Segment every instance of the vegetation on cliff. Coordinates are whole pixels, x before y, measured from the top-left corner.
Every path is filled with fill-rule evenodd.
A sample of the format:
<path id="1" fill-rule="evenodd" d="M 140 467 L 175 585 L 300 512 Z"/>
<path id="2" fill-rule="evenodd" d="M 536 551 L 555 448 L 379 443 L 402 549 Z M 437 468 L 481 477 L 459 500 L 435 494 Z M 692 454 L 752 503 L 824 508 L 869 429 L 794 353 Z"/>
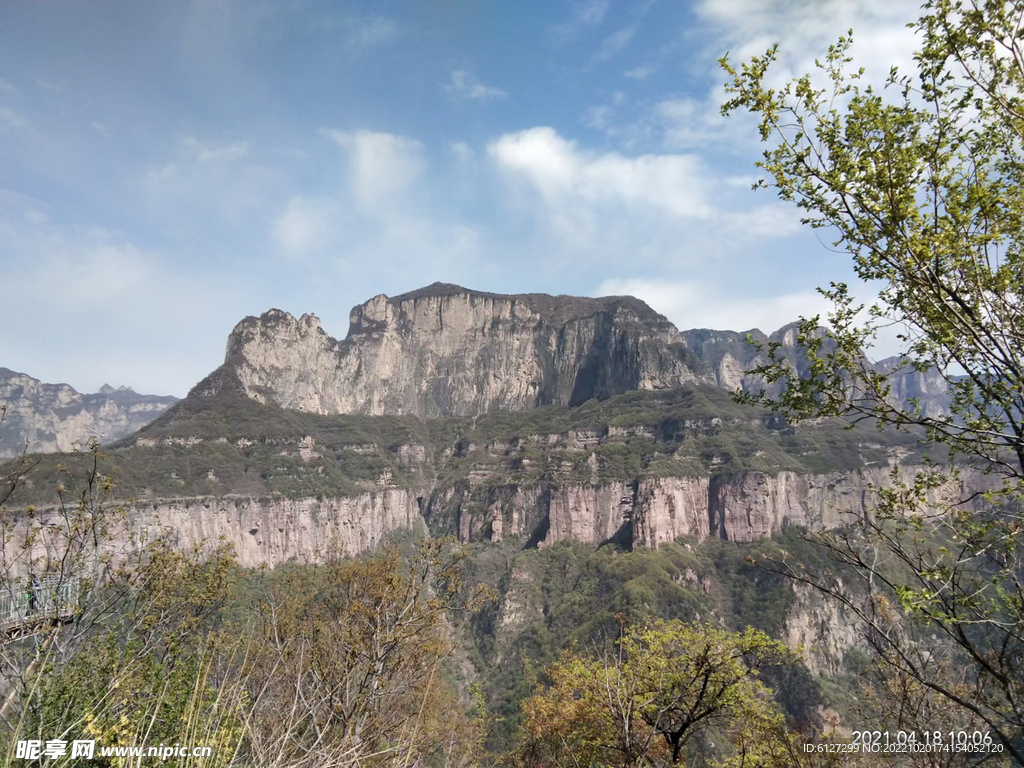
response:
<path id="1" fill-rule="evenodd" d="M 558 657 L 563 648 L 602 648 L 652 684 L 652 663 L 666 654 L 647 647 L 659 637 L 679 650 L 705 641 L 708 654 L 691 658 L 697 671 L 721 683 L 706 703 L 712 729 L 655 719 L 652 726 L 668 747 L 648 744 L 645 765 L 670 764 L 663 749 L 681 751 L 691 731 L 703 738 L 742 726 L 746 738 L 771 731 L 781 746 L 819 728 L 817 685 L 794 655 L 756 629 L 736 633 L 719 627 L 757 626 L 779 634 L 792 596 L 787 585 L 764 580 L 736 545 L 711 540 L 698 547 L 684 542 L 657 551 L 627 552 L 572 543 L 541 551 L 495 546 L 455 547 L 449 540 L 407 537 L 355 561 L 331 558 L 319 565 L 281 567 L 273 571 L 241 571 L 226 550 L 209 557 L 169 549 L 162 540 L 132 541 L 113 554 L 101 545 L 116 536 L 131 509 L 113 500 L 113 486 L 94 450 L 92 470 L 83 483 L 66 469 L 61 494 L 68 526 L 59 532 L 41 525 L 24 541 L 5 523 L 2 582 L 9 595 L 23 590 L 25 569 L 54 572 L 81 585 L 74 622 L 37 623 L 28 633 L 7 635 L 0 650 L 4 704 L 0 725 L 5 764 L 14 764 L 18 740 L 93 738 L 103 746 L 173 743 L 205 744 L 215 751 L 207 760 L 171 759 L 169 765 L 339 766 L 476 765 L 536 763 L 553 765 L 537 735 L 559 733 L 540 721 L 545 704 L 567 694 L 560 669 L 598 663 L 588 652 Z M 773 657 L 757 683 L 753 646 Z M 705 745 L 704 753 L 727 759 L 735 751 Z M 594 729 L 612 723 L 616 715 L 595 714 Z M 98 758 L 90 764 L 121 765 L 117 759 Z M 648 693 L 635 689 L 637 708 Z"/>
<path id="2" fill-rule="evenodd" d="M 918 458 L 924 451 L 914 437 L 863 428 L 851 430 L 842 420 L 792 427 L 766 410 L 734 403 L 728 394 L 711 386 L 689 386 L 661 392 L 637 391 L 575 407 L 560 406 L 517 412 L 491 412 L 473 419 L 421 419 L 409 416 L 323 416 L 279 408 L 226 392 L 216 398 L 188 398 L 142 430 L 108 449 L 118 493 L 126 498 L 166 498 L 232 494 L 287 497 L 348 496 L 376 487 L 383 476 L 387 485 L 428 492 L 453 485 L 470 477 L 524 485 L 632 481 L 646 477 L 691 477 L 734 474 L 745 471 L 841 472 L 888 465 L 895 450 Z M 52 503 L 60 464 L 78 460 L 73 454 L 42 456 L 20 497 L 23 503 Z"/>

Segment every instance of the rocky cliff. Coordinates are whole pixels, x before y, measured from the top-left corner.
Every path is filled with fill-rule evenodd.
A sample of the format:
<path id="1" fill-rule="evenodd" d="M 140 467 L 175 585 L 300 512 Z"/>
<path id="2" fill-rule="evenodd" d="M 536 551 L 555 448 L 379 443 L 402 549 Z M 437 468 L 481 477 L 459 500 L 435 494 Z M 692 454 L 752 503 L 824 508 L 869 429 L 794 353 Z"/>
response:
<path id="1" fill-rule="evenodd" d="M 138 394 L 126 387 L 115 388 L 105 385 L 98 393 L 82 394 L 66 384 L 47 384 L 24 374 L 0 367 L 0 406 L 6 407 L 6 415 L 0 427 L 0 459 L 20 455 L 27 448 L 29 452 L 69 451 L 95 438 L 104 443 L 118 439 L 139 429 L 156 418 L 176 402 L 178 398 Z"/>
<path id="2" fill-rule="evenodd" d="M 767 335 L 756 329 L 746 332 L 694 329 L 681 332 L 642 301 L 626 296 L 590 298 L 538 294 L 506 295 L 479 292 L 449 284 L 436 284 L 394 297 L 380 295 L 351 310 L 348 334 L 340 341 L 327 335 L 314 314 L 296 317 L 277 309 L 241 321 L 229 336 L 224 364 L 193 389 L 193 397 L 209 397 L 230 389 L 260 402 L 317 414 L 415 415 L 420 417 L 473 416 L 496 410 L 518 411 L 552 405 L 574 405 L 635 390 L 663 390 L 701 381 L 731 391 L 762 391 L 764 380 L 748 371 L 768 361 L 756 345 L 778 344 L 778 354 L 802 375 L 809 366 L 797 340 L 798 322 Z M 894 369 L 889 360 L 881 362 L 878 369 L 893 373 L 894 398 L 922 397 L 927 410 L 942 409 L 945 391 L 934 375 Z"/>
<path id="3" fill-rule="evenodd" d="M 299 536 L 338 535 L 345 552 L 364 551 L 384 533 L 422 519 L 437 533 L 453 533 L 465 541 L 520 539 L 525 547 L 542 547 L 568 540 L 656 548 L 681 536 L 747 542 L 777 534 L 787 526 L 832 527 L 871 508 L 869 488 L 883 483 L 896 456 L 919 462 L 922 450 L 913 436 L 846 429 L 843 423 L 816 423 L 795 429 L 767 411 L 737 404 L 728 392 L 759 386 L 746 371 L 760 360 L 743 334 L 705 330 L 678 332 L 667 320 L 633 297 L 580 298 L 534 294 L 503 296 L 436 284 L 392 298 L 380 295 L 352 310 L 349 333 L 341 342 L 328 336 L 312 314 L 298 318 L 276 310 L 241 321 L 229 337 L 225 363 L 156 421 L 111 448 L 119 494 L 171 506 L 176 498 L 189 512 L 173 515 L 175 529 L 225 535 L 261 562 L 276 562 L 310 551 L 311 543 L 280 542 L 269 522 L 263 549 L 233 529 L 250 530 L 231 513 L 195 499 L 224 499 L 233 511 L 244 497 L 252 509 L 313 499 L 358 510 L 344 526 L 329 515 Z M 91 397 L 34 383 L 56 418 L 78 424 Z M 59 460 L 28 477 L 24 503 L 53 504 L 61 479 Z M 782 352 L 801 370 L 795 325 L 767 337 L 754 330 L 755 339 L 779 342 Z M 131 400 L 133 411 L 151 416 L 156 406 L 140 395 L 105 391 L 106 403 Z M 401 512 L 380 512 L 366 494 L 404 493 Z M 232 519 L 223 530 L 205 518 Z"/>
<path id="4" fill-rule="evenodd" d="M 327 416 L 284 410 L 229 391 L 212 398 L 187 399 L 138 433 L 108 448 L 108 461 L 119 497 L 140 499 L 144 510 L 156 509 L 186 545 L 216 542 L 221 535 L 235 544 L 245 561 L 275 563 L 308 554 L 334 537 L 341 551 L 354 554 L 374 546 L 385 532 L 425 523 L 437 534 L 453 534 L 464 541 L 518 542 L 519 547 L 542 548 L 561 542 L 616 543 L 625 548 L 656 548 L 682 537 L 747 542 L 780 533 L 788 526 L 830 528 L 871 509 L 870 486 L 884 484 L 895 456 L 920 462 L 914 437 L 845 429 L 843 424 L 819 423 L 795 428 L 777 424 L 770 413 L 735 403 L 727 393 L 709 385 L 691 385 L 662 392 L 632 392 L 576 407 L 556 406 L 516 412 L 489 412 L 473 418 L 420 419 L 412 416 Z M 56 487 L 67 483 L 60 466 L 83 473 L 86 457 L 47 456 L 33 471 L 13 503 L 45 509 L 57 502 Z M 252 526 L 238 510 L 268 521 Z"/>
<path id="5" fill-rule="evenodd" d="M 903 363 L 899 356 L 885 359 L 876 364 L 876 370 L 889 375 L 890 398 L 894 405 L 912 408 L 915 401 L 924 416 L 932 418 L 948 414 L 950 405 L 949 382 L 937 369 L 933 368 L 923 372 Z"/>
<path id="6" fill-rule="evenodd" d="M 568 540 L 591 545 L 614 543 L 621 547 L 655 549 L 683 537 L 697 542 L 712 538 L 745 544 L 780 534 L 790 525 L 817 531 L 849 524 L 872 512 L 874 488 L 890 485 L 889 471 L 877 469 L 848 473 L 813 474 L 746 472 L 727 477 L 653 478 L 588 485 L 544 484 L 470 487 L 464 483 L 425 491 L 388 485 L 386 476 L 375 489 L 342 497 L 212 496 L 146 500 L 133 505 L 130 530 L 137 536 L 169 535 L 174 546 L 209 550 L 224 543 L 232 545 L 242 566 L 277 565 L 288 561 L 317 562 L 332 554 L 349 556 L 372 550 L 391 532 L 429 527 L 439 534 L 454 534 L 463 542 L 515 540 L 523 548 L 544 548 Z M 45 531 L 57 508 L 44 505 L 28 525 Z M 971 475 L 950 493 L 989 486 L 984 477 Z M 47 548 L 41 543 L 34 556 L 44 556 Z M 127 540 L 127 534 L 112 541 L 115 546 Z"/>
<path id="7" fill-rule="evenodd" d="M 747 341 L 748 333 L 756 344 L 765 345 L 774 342 L 780 343 L 779 354 L 802 373 L 806 368 L 805 359 L 796 343 L 797 323 L 791 323 L 768 335 L 755 328 L 744 333 L 724 330 L 694 329 L 683 331 L 681 337 L 695 358 L 701 362 L 706 378 L 727 391 L 744 391 L 757 392 L 765 388 L 761 377 L 746 372 L 767 362 L 767 357 Z"/>
<path id="8" fill-rule="evenodd" d="M 394 531 L 422 529 L 423 523 L 415 495 L 404 489 L 384 488 L 345 498 L 304 498 L 208 497 L 156 500 L 135 504 L 124 521 L 113 515 L 100 552 L 114 558 L 130 551 L 136 542 L 160 539 L 184 551 L 198 550 L 208 553 L 223 545 L 231 546 L 241 567 L 277 566 L 286 562 L 317 563 L 332 557 L 351 556 L 372 550 Z M 64 521 L 57 507 L 46 507 L 11 530 L 11 549 L 28 555 L 5 565 L 17 576 L 25 576 L 31 569 L 50 571 L 66 548 L 60 534 Z"/>
<path id="9" fill-rule="evenodd" d="M 597 545 L 613 542 L 627 548 L 656 548 L 684 536 L 699 541 L 711 537 L 745 544 L 780 534 L 788 525 L 817 531 L 851 525 L 873 513 L 876 504 L 875 489 L 892 486 L 889 467 L 818 474 L 747 472 L 710 477 L 676 478 L 646 478 L 604 484 L 460 487 L 428 496 L 422 509 L 428 523 L 455 531 L 462 541 L 487 540 L 497 542 L 514 535 L 528 546 L 544 547 L 567 540 Z M 944 491 L 943 502 L 968 497 L 971 491 L 994 487 L 992 480 L 980 473 L 970 473 Z M 901 472 L 907 479 L 919 470 L 910 466 Z"/>
<path id="10" fill-rule="evenodd" d="M 339 342 L 326 334 L 313 314 L 297 318 L 276 309 L 241 321 L 228 338 L 225 365 L 193 390 L 195 396 L 215 394 L 226 386 L 236 388 L 257 401 L 319 414 L 406 414 L 427 417 L 459 415 L 470 416 L 493 410 L 519 410 L 557 404 L 576 405 L 594 397 L 601 399 L 627 391 L 668 389 L 699 378 L 688 364 L 688 351 L 675 327 L 635 297 L 580 298 L 539 294 L 505 295 L 482 293 L 443 283 L 394 297 L 379 295 L 352 310 L 348 335 Z"/>

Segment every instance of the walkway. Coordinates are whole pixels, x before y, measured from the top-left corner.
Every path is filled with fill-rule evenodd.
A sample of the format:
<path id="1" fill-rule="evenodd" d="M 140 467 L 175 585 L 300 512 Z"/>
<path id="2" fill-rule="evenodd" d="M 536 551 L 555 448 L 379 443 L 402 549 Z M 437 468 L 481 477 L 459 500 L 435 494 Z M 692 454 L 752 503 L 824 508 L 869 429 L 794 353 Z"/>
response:
<path id="1" fill-rule="evenodd" d="M 34 605 L 30 605 L 30 589 L 23 585 L 5 585 L 0 596 L 0 631 L 5 639 L 11 639 L 35 632 L 41 625 L 71 622 L 77 610 L 79 586 L 78 577 L 62 577 L 58 575 L 44 575 L 38 578 L 39 586 L 36 590 Z"/>

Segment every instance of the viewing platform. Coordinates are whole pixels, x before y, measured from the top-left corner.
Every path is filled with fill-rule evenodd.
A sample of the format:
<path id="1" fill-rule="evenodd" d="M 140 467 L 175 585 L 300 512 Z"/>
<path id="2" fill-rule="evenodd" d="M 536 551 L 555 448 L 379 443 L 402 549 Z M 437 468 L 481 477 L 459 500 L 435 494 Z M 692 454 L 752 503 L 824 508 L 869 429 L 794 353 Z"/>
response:
<path id="1" fill-rule="evenodd" d="M 79 577 L 63 577 L 59 575 L 43 575 L 38 578 L 37 586 L 25 585 L 6 585 L 0 597 L 0 629 L 4 640 L 12 640 L 35 633 L 42 627 L 72 622 L 78 609 Z"/>

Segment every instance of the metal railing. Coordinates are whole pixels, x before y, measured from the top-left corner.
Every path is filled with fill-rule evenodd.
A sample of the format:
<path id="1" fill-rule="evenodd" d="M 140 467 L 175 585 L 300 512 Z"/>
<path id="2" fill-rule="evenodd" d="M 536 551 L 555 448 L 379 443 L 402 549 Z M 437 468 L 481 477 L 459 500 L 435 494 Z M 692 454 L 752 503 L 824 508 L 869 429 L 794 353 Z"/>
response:
<path id="1" fill-rule="evenodd" d="M 36 584 L 26 581 L 22 584 L 5 585 L 0 596 L 0 632 L 7 634 L 38 625 L 47 621 L 64 622 L 73 618 L 78 606 L 79 578 L 56 575 L 44 575 L 37 578 Z"/>

